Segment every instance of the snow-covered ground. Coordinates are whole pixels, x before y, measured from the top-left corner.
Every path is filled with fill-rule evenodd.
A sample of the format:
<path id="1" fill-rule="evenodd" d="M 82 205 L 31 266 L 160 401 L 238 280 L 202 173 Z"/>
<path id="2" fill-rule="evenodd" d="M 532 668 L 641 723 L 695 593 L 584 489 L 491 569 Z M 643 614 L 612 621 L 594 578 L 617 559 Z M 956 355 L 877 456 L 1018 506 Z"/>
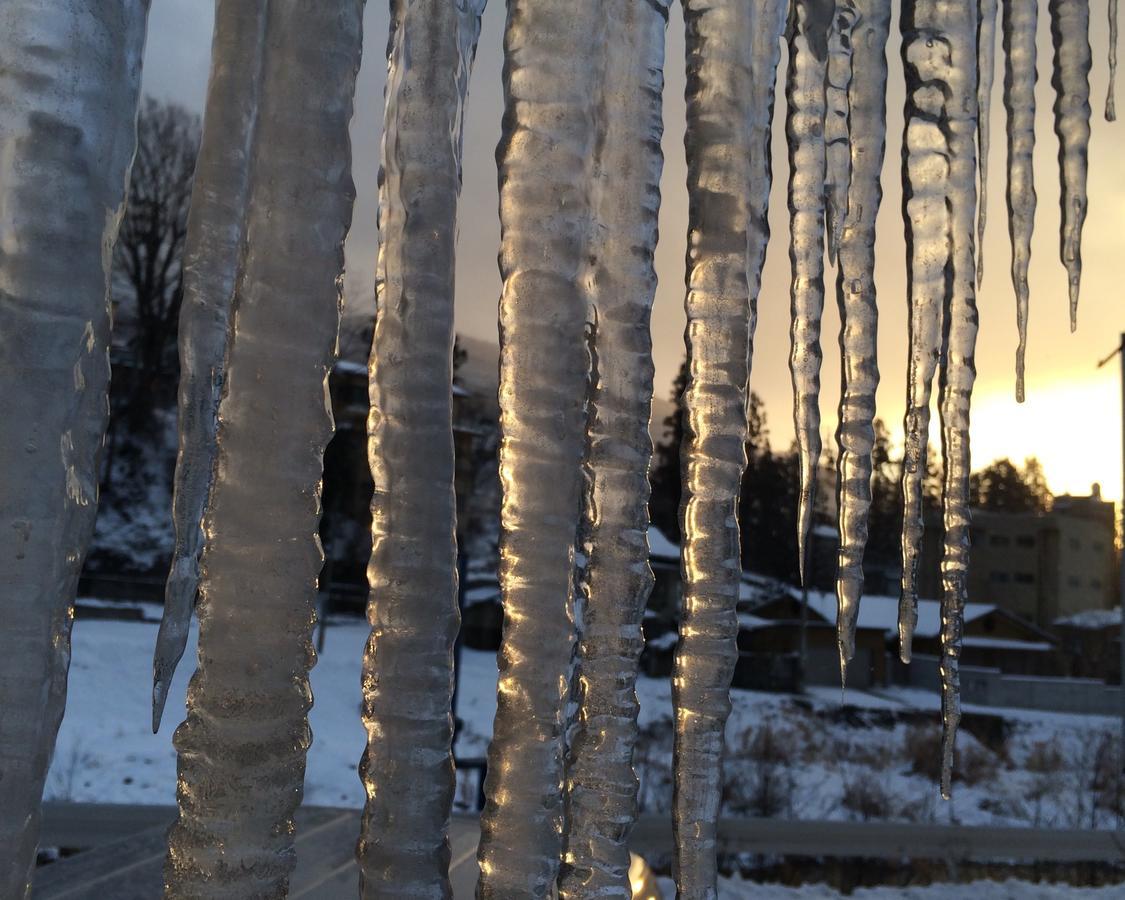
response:
<path id="1" fill-rule="evenodd" d="M 725 814 L 817 819 L 877 819 L 1055 827 L 1112 827 L 1116 821 L 1106 803 L 1106 752 L 1115 751 L 1118 721 L 1096 717 L 1018 710 L 965 709 L 1002 718 L 1003 740 L 980 741 L 965 727 L 959 739 L 961 777 L 951 803 L 939 801 L 934 784 L 938 734 L 938 698 L 922 691 L 893 688 L 875 694 L 848 690 L 844 707 L 837 689 L 813 687 L 804 697 L 734 690 L 728 737 Z M 182 719 L 187 681 L 194 668 L 194 637 L 175 680 L 160 734 L 150 734 L 151 655 L 156 633 L 156 623 L 79 619 L 74 626 L 69 698 L 47 787 L 47 798 L 73 801 L 174 804 L 175 766 L 172 731 Z M 307 760 L 306 803 L 361 807 L 364 795 L 355 769 L 366 739 L 360 721 L 360 662 L 368 628 L 358 619 L 342 619 L 328 627 L 325 649 L 311 675 L 315 704 L 310 715 L 314 741 Z M 671 701 L 669 680 L 640 679 L 642 742 L 637 758 L 645 812 L 666 812 L 671 798 Z M 465 650 L 458 707 L 464 725 L 457 748 L 461 757 L 484 756 L 495 711 L 496 662 L 491 654 Z M 144 611 L 154 621 L 160 612 L 156 607 Z"/>
<path id="2" fill-rule="evenodd" d="M 965 884 L 935 884 L 924 886 L 861 888 L 845 895 L 823 885 L 803 885 L 799 887 L 790 887 L 737 880 L 720 879 L 719 900 L 828 900 L 837 900 L 845 896 L 851 900 L 962 900 L 967 897 L 978 897 L 984 900 L 1088 900 L 1116 900 L 1122 896 L 1122 885 L 1115 885 L 1097 888 L 1087 888 L 1012 880 L 1002 881 L 977 881 Z M 668 879 L 658 879 L 665 899 L 675 897 L 674 884 Z"/>

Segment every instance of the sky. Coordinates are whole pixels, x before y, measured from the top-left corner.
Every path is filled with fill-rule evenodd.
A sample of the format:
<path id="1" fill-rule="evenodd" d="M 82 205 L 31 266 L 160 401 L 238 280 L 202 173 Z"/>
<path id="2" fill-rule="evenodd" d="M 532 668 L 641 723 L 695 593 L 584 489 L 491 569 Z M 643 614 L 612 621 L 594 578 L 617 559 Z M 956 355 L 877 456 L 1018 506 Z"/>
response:
<path id="1" fill-rule="evenodd" d="M 1014 400 L 1015 302 L 1010 280 L 1005 204 L 1005 165 L 1002 51 L 997 41 L 997 74 L 990 119 L 992 132 L 984 283 L 979 295 L 980 327 L 971 437 L 975 468 L 999 457 L 1039 457 L 1054 493 L 1087 493 L 1096 481 L 1107 496 L 1120 500 L 1122 488 L 1120 370 L 1116 362 L 1097 371 L 1095 364 L 1117 346 L 1125 321 L 1120 285 L 1125 244 L 1125 121 L 1107 124 L 1101 115 L 1107 83 L 1105 2 L 1091 3 L 1093 137 L 1090 151 L 1089 210 L 1083 241 L 1084 270 L 1078 332 L 1069 334 L 1065 273 L 1058 259 L 1059 198 L 1056 139 L 1052 129 L 1051 47 L 1046 3 L 1040 6 L 1035 169 L 1038 208 L 1030 274 L 1031 294 L 1026 403 Z M 461 333 L 495 342 L 500 282 L 496 260 L 499 237 L 495 157 L 502 115 L 501 69 L 504 3 L 493 0 L 486 12 L 468 100 L 457 266 L 456 329 Z M 657 398 L 666 398 L 684 354 L 684 265 L 687 219 L 686 168 L 683 145 L 683 24 L 675 4 L 667 33 L 663 197 L 656 261 L 659 282 L 652 319 Z M 878 221 L 876 280 L 880 304 L 878 416 L 901 438 L 908 348 L 905 257 L 901 203 L 902 73 L 896 27 L 899 2 L 895 0 L 889 45 L 888 147 L 883 173 L 884 198 Z M 352 130 L 357 201 L 347 249 L 347 313 L 371 312 L 377 244 L 377 182 L 389 4 L 370 0 L 365 17 L 365 47 Z M 789 272 L 785 191 L 786 173 L 781 72 L 774 128 L 774 182 L 771 200 L 771 239 L 763 277 L 751 386 L 764 399 L 774 446 L 787 447 L 793 436 L 789 369 Z M 145 65 L 145 91 L 201 112 L 206 92 L 213 6 L 206 0 L 153 0 Z M 834 433 L 839 392 L 838 316 L 831 289 L 825 309 L 821 406 L 824 436 Z"/>

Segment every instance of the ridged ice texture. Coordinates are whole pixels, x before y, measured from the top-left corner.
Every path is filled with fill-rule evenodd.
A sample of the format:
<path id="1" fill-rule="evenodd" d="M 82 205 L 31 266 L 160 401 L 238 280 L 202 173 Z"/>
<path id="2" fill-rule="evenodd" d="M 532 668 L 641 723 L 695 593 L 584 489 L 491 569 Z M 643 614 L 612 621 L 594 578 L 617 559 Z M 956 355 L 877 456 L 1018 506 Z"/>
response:
<path id="1" fill-rule="evenodd" d="M 777 2 L 690 0 L 684 3 L 687 76 L 687 154 L 689 203 L 686 312 L 689 376 L 685 394 L 681 565 L 683 586 L 682 615 L 673 675 L 675 872 L 679 897 L 716 898 L 716 830 L 719 807 L 724 726 L 730 710 L 729 689 L 737 657 L 736 607 L 741 569 L 737 503 L 745 460 L 747 384 L 754 309 L 767 233 L 765 221 L 770 179 L 769 132 L 781 23 Z"/>
<path id="2" fill-rule="evenodd" d="M 1006 125 L 1008 162 L 1006 198 L 1008 211 L 1008 227 L 1011 244 L 1011 276 L 1016 296 L 1018 343 L 1016 359 L 1016 399 L 1023 403 L 1025 396 L 1025 368 L 1030 290 L 1028 277 L 1037 198 L 1034 183 L 1033 154 L 1035 143 L 1035 87 L 1037 79 L 1036 54 L 1036 37 L 1039 0 L 1004 0 L 1002 27 L 1005 56 L 1004 100 L 1007 119 Z"/>
<path id="3" fill-rule="evenodd" d="M 1087 176 L 1091 110 L 1090 103 L 1089 74 L 1091 67 L 1091 50 L 1089 42 L 1089 0 L 1050 0 L 1049 6 L 1054 54 L 1052 84 L 1056 93 L 1054 108 L 1054 128 L 1059 141 L 1060 195 L 1061 213 L 1060 246 L 1061 259 L 1067 271 L 1071 332 L 1077 329 L 1077 312 L 1081 275 L 1081 237 L 1087 211 Z"/>
<path id="4" fill-rule="evenodd" d="M 1109 37 L 1108 60 L 1109 74 L 1104 116 L 1106 120 L 1111 122 L 1116 121 L 1115 88 L 1117 65 L 1118 19 L 1118 0 L 1107 0 Z"/>
<path id="5" fill-rule="evenodd" d="M 947 300 L 946 270 L 951 258 L 951 224 L 947 207 L 950 149 L 945 135 L 948 112 L 943 98 L 952 65 L 943 28 L 935 20 L 951 0 L 906 0 L 901 11 L 902 56 L 906 81 L 906 96 L 903 147 L 903 212 L 906 238 L 909 315 L 909 347 L 902 484 L 904 500 L 902 538 L 903 570 L 899 614 L 900 656 L 903 662 L 910 662 L 913 633 L 917 619 L 917 570 L 923 531 L 922 489 L 925 472 L 933 379 L 941 352 L 943 313 Z"/>
<path id="6" fill-rule="evenodd" d="M 975 374 L 975 351 L 978 323 L 976 299 L 975 244 L 977 157 L 977 83 L 975 66 L 977 13 L 976 2 L 942 0 L 933 18 L 948 42 L 949 76 L 945 79 L 946 105 L 944 128 L 949 148 L 948 202 L 951 232 L 951 265 L 941 372 L 940 413 L 942 438 L 944 547 L 941 565 L 943 592 L 941 607 L 942 758 L 941 793 L 946 799 L 950 798 L 956 731 L 960 720 L 959 683 L 959 662 L 964 605 L 967 599 L 970 538 L 969 482 L 970 470 L 969 409 Z"/>
<path id="7" fill-rule="evenodd" d="M 148 0 L 5 0 L 0 6 L 0 467 L 0 731 L 0 896 L 14 900 L 28 893 L 40 824 L 40 800 L 66 698 L 72 604 L 96 513 L 99 459 L 107 417 L 108 354 L 110 323 L 107 294 L 112 248 L 123 211 L 126 185 L 135 144 L 135 118 Z"/>
<path id="8" fill-rule="evenodd" d="M 857 20 L 852 30 L 854 49 L 849 94 L 851 174 L 844 225 L 840 237 L 836 291 L 841 320 L 842 385 L 838 427 L 837 500 L 839 540 L 837 586 L 837 622 L 842 681 L 854 652 L 856 621 L 864 582 L 862 564 L 868 535 L 876 390 L 880 378 L 877 363 L 877 297 L 874 277 L 876 220 L 882 197 L 880 175 L 885 152 L 887 63 L 885 48 L 889 32 L 890 8 L 886 0 L 856 0 Z"/>
<path id="9" fill-rule="evenodd" d="M 567 899 L 630 898 L 628 835 L 636 816 L 637 779 L 632 768 L 639 707 L 635 691 L 638 659 L 643 645 L 641 622 L 654 579 L 648 561 L 648 465 L 653 445 L 648 430 L 653 381 L 649 319 L 656 286 L 654 263 L 660 197 L 663 70 L 667 7 L 638 0 L 608 0 L 605 10 L 607 55 L 595 160 L 597 173 L 591 210 L 598 231 L 590 249 L 593 321 L 583 538 L 586 563 L 579 586 L 582 624 L 578 646 L 577 721 L 570 738 L 566 771 L 566 833 L 558 894 Z"/>
<path id="10" fill-rule="evenodd" d="M 856 0 L 837 0 L 828 38 L 828 57 L 825 87 L 826 110 L 824 124 L 826 163 L 825 199 L 826 203 L 826 234 L 829 259 L 835 262 L 842 228 L 847 211 L 847 201 L 851 158 L 849 142 L 849 111 L 848 106 L 849 88 L 852 76 L 852 32 L 857 17 Z"/>
<path id="11" fill-rule="evenodd" d="M 326 381 L 335 352 L 345 239 L 353 197 L 348 131 L 361 40 L 362 0 L 315 4 L 300 0 L 273 0 L 268 6 L 257 134 L 253 146 L 246 226 L 234 296 L 231 334 L 220 406 L 215 477 L 205 517 L 199 603 L 199 667 L 189 686 L 187 720 L 177 729 L 179 818 L 169 834 L 165 897 L 285 897 L 293 864 L 293 813 L 302 798 L 305 754 L 311 738 L 306 717 L 311 701 L 307 672 L 316 659 L 310 641 L 322 554 L 317 534 L 323 449 L 333 430 Z"/>
<path id="12" fill-rule="evenodd" d="M 377 311 L 370 370 L 369 458 L 374 484 L 372 507 L 373 549 L 369 567 L 371 633 L 364 653 L 362 718 L 369 738 L 360 769 L 367 797 L 358 849 L 363 897 L 450 898 L 448 826 L 454 786 L 452 739 L 453 646 L 458 632 L 456 522 L 451 398 L 455 249 L 460 185 L 463 113 L 485 0 L 392 0 L 380 191 L 380 246 L 377 276 Z"/>
<path id="13" fill-rule="evenodd" d="M 819 397 L 821 361 L 820 335 L 824 298 L 824 250 L 826 162 L 824 123 L 829 31 L 835 11 L 835 0 L 794 0 L 789 26 L 789 61 L 786 84 L 787 111 L 786 128 L 790 169 L 788 203 L 790 215 L 791 307 L 791 342 L 790 365 L 794 394 L 794 424 L 799 456 L 800 484 L 798 519 L 798 545 L 800 576 L 804 583 L 807 554 L 806 544 L 813 510 L 816 471 L 821 451 Z"/>
<path id="14" fill-rule="evenodd" d="M 995 46 L 998 0 L 979 0 L 977 35 L 977 64 L 978 128 L 979 180 L 980 184 L 977 229 L 977 285 L 982 284 L 984 273 L 984 238 L 987 216 L 988 167 L 990 146 L 990 110 L 995 68 Z"/>
<path id="15" fill-rule="evenodd" d="M 573 587 L 576 536 L 581 515 L 586 395 L 589 359 L 585 336 L 589 306 L 592 164 L 603 106 L 598 102 L 606 49 L 602 5 L 588 0 L 509 0 L 505 42 L 505 130 L 498 150 L 501 229 L 500 265 L 504 283 L 500 304 L 501 363 L 500 368 L 502 523 L 500 576 L 504 613 L 496 715 L 488 758 L 487 801 L 481 819 L 479 897 L 500 900 L 545 896 L 557 878 L 562 846 L 564 722 L 574 644 Z"/>
<path id="16" fill-rule="evenodd" d="M 158 730 L 171 680 L 184 651 L 199 584 L 199 562 L 204 540 L 202 521 L 214 473 L 215 442 L 233 296 L 245 235 L 251 159 L 257 127 L 258 99 L 267 15 L 265 2 L 224 2 L 217 5 L 204 131 L 196 171 L 184 254 L 183 297 L 179 326 L 180 383 L 179 388 L 179 443 L 173 504 L 174 550 L 154 657 L 153 730 Z"/>

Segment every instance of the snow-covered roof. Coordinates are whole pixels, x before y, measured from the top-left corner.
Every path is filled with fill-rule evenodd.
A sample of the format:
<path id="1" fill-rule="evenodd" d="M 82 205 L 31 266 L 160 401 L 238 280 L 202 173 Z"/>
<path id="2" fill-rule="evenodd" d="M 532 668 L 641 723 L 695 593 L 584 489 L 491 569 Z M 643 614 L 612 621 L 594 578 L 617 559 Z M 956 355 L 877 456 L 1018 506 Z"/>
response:
<path id="1" fill-rule="evenodd" d="M 875 629 L 897 633 L 899 598 L 876 595 L 864 595 L 860 603 L 857 624 L 859 629 Z M 940 602 L 935 600 L 918 599 L 918 620 L 914 635 L 921 638 L 939 636 L 941 624 Z M 831 623 L 836 623 L 837 601 L 835 594 L 809 591 L 809 608 Z M 997 607 L 992 604 L 966 603 L 963 622 L 969 623 L 994 611 Z M 793 596 L 800 598 L 800 591 L 794 591 Z"/>
<path id="2" fill-rule="evenodd" d="M 680 554 L 680 547 L 672 542 L 655 526 L 650 525 L 648 531 L 649 552 L 651 557 L 669 560 L 679 560 Z"/>
<path id="3" fill-rule="evenodd" d="M 1055 646 L 1048 642 L 1035 642 L 1010 639 L 970 636 L 964 636 L 962 640 L 962 646 L 966 648 L 1001 649 L 1007 649 L 1025 651 L 1052 651 Z"/>
<path id="4" fill-rule="evenodd" d="M 345 374 L 360 375 L 366 376 L 368 372 L 368 368 L 366 364 L 348 360 L 337 360 L 334 367 L 335 370 Z"/>
<path id="5" fill-rule="evenodd" d="M 1121 625 L 1121 606 L 1110 609 L 1094 609 L 1086 610 L 1054 620 L 1054 626 L 1068 626 L 1074 628 L 1097 630 Z"/>

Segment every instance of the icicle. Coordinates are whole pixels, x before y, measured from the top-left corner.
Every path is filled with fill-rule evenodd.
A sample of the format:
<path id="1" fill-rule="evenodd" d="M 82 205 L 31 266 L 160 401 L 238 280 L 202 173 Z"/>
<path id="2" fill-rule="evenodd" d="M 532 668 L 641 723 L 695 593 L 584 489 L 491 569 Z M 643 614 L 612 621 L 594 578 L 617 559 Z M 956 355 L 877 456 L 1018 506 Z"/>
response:
<path id="1" fill-rule="evenodd" d="M 863 587 L 863 557 L 868 535 L 868 512 L 871 501 L 872 452 L 874 441 L 875 394 L 879 379 L 877 363 L 877 309 L 874 273 L 877 216 L 882 197 L 880 178 L 885 149 L 887 64 L 885 48 L 889 31 L 890 7 L 884 0 L 856 0 L 858 18 L 852 32 L 855 50 L 849 96 L 851 172 L 846 216 L 840 238 L 839 263 L 836 288 L 841 317 L 842 386 L 837 437 L 839 447 L 837 489 L 838 526 L 840 538 L 837 587 L 838 610 L 837 620 L 842 683 L 846 674 L 846 664 L 854 655 L 856 620 Z"/>
<path id="2" fill-rule="evenodd" d="M 948 150 L 942 124 L 946 114 L 941 91 L 932 87 L 949 79 L 949 62 L 941 29 L 934 23 L 937 0 L 905 0 L 901 11 L 902 56 L 906 81 L 906 97 L 903 148 L 903 208 L 907 253 L 907 272 L 910 315 L 906 410 L 904 424 L 902 559 L 903 569 L 899 616 L 900 658 L 908 664 L 916 621 L 917 569 L 923 530 L 923 488 L 926 466 L 932 384 L 941 348 L 943 308 L 946 302 L 946 270 L 951 252 L 949 216 L 946 201 L 949 171 Z"/>
<path id="3" fill-rule="evenodd" d="M 825 188 L 827 244 L 829 259 L 835 262 L 847 206 L 851 159 L 849 143 L 849 111 L 848 106 L 849 86 L 852 79 L 852 52 L 853 28 L 857 17 L 856 0 L 837 0 L 828 37 L 828 55 L 825 90 L 825 105 L 824 135 L 826 151 L 826 181 Z"/>
<path id="4" fill-rule="evenodd" d="M 686 311 L 689 375 L 685 396 L 684 479 L 681 513 L 683 595 L 680 634 L 673 677 L 674 729 L 674 778 L 673 821 L 676 877 L 679 897 L 714 897 L 716 889 L 716 829 L 719 808 L 724 725 L 730 710 L 729 689 L 737 656 L 736 608 L 741 567 L 736 503 L 745 462 L 747 382 L 753 311 L 767 231 L 766 218 L 770 178 L 769 143 L 773 90 L 782 27 L 781 4 L 775 0 L 685 0 L 689 225 Z"/>
<path id="5" fill-rule="evenodd" d="M 800 490 L 798 520 L 798 551 L 801 582 L 805 582 L 807 539 L 813 511 L 816 472 L 821 452 L 819 398 L 821 356 L 820 325 L 825 293 L 823 275 L 826 166 L 824 124 L 828 35 L 835 8 L 834 0 L 794 0 L 789 27 L 789 62 L 786 86 L 787 107 L 786 128 L 790 168 L 788 200 L 790 213 L 791 307 L 792 321 L 790 366 L 794 391 L 794 424 L 800 459 Z"/>
<path id="6" fill-rule="evenodd" d="M 1087 210 L 1087 168 L 1090 133 L 1089 74 L 1091 67 L 1091 50 L 1088 39 L 1089 13 L 1088 0 L 1049 0 L 1054 57 L 1052 84 L 1056 92 L 1054 128 L 1059 140 L 1059 159 L 1061 186 L 1061 212 L 1060 249 L 1068 279 L 1071 332 L 1076 330 L 1081 271 L 1081 236 Z"/>
<path id="7" fill-rule="evenodd" d="M 502 294 L 500 305 L 501 347 L 501 480 L 504 486 L 500 577 L 505 616 L 499 665 L 498 700 L 486 782 L 487 803 L 481 818 L 479 897 L 485 900 L 546 895 L 557 876 L 561 853 L 563 733 L 574 637 L 572 590 L 576 534 L 580 518 L 588 360 L 585 337 L 588 308 L 590 209 L 596 134 L 606 110 L 600 98 L 606 56 L 605 19 L 600 4 L 562 0 L 509 0 L 505 49 L 505 131 L 499 148 Z"/>
<path id="8" fill-rule="evenodd" d="M 943 489 L 944 548 L 942 561 L 941 654 L 943 745 L 941 792 L 946 799 L 950 798 L 955 737 L 960 718 L 958 661 L 960 653 L 963 612 L 968 589 L 969 537 L 970 522 L 969 499 L 970 454 L 969 449 L 969 407 L 975 375 L 975 348 L 978 325 L 976 298 L 975 241 L 977 157 L 975 140 L 977 131 L 976 36 L 976 4 L 951 5 L 941 1 L 940 21 L 948 42 L 949 72 L 945 127 L 949 148 L 948 197 L 951 233 L 951 272 L 942 355 L 940 408 L 944 480 Z"/>
<path id="9" fill-rule="evenodd" d="M 196 173 L 185 248 L 183 298 L 179 326 L 180 375 L 179 400 L 179 444 L 173 505 L 175 544 L 154 658 L 153 705 L 153 732 L 158 731 L 170 684 L 185 649 L 199 582 L 199 561 L 204 541 L 202 522 L 214 471 L 218 408 L 223 382 L 231 306 L 245 233 L 251 157 L 255 132 L 266 17 L 264 3 L 220 3 L 213 38 L 211 79 L 209 85 L 204 131 Z"/>
<path id="10" fill-rule="evenodd" d="M 1118 14 L 1118 0 L 1108 0 L 1107 5 L 1108 10 L 1109 44 L 1108 55 L 1109 75 L 1104 117 L 1107 121 L 1112 122 L 1116 121 L 1115 97 L 1115 87 L 1117 64 Z"/>
<path id="11" fill-rule="evenodd" d="M 592 215 L 599 230 L 591 248 L 594 322 L 587 439 L 583 598 L 578 658 L 577 721 L 569 746 L 566 801 L 567 831 L 559 884 L 561 898 L 630 897 L 628 835 L 636 814 L 637 779 L 632 767 L 639 709 L 635 691 L 638 659 L 643 643 L 641 624 L 653 577 L 648 564 L 648 462 L 653 448 L 648 429 L 653 382 L 649 318 L 657 281 L 653 265 L 660 199 L 663 69 L 667 6 L 629 0 L 609 0 L 604 13 L 607 45 L 616 51 L 607 55 L 605 106 L 599 129 Z"/>
<path id="12" fill-rule="evenodd" d="M 363 897 L 435 897 L 450 896 L 448 828 L 454 784 L 452 741 L 453 646 L 458 632 L 455 494 L 451 399 L 455 246 L 464 105 L 485 1 L 394 0 L 391 15 L 381 186 L 377 313 L 371 361 L 370 461 L 374 483 L 372 510 L 373 548 L 369 569 L 371 634 L 364 654 L 363 719 L 369 739 L 360 768 L 367 798 L 358 849 Z"/>
<path id="13" fill-rule="evenodd" d="M 177 729 L 179 819 L 170 832 L 165 872 L 166 897 L 227 896 L 284 896 L 293 863 L 293 812 L 301 800 L 310 700 L 307 672 L 315 658 L 310 639 L 322 552 L 316 535 L 323 450 L 333 430 L 325 383 L 335 352 L 344 244 L 352 203 L 348 133 L 360 46 L 363 0 L 333 3 L 269 2 L 260 90 L 261 112 L 252 148 L 245 234 L 235 286 L 232 324 L 219 418 L 215 475 L 204 523 L 206 542 L 201 560 L 199 666 L 189 688 L 187 720 Z M 245 0 L 221 0 L 217 22 L 230 21 L 221 6 Z M 249 52 L 258 32 L 248 29 Z"/>
<path id="14" fill-rule="evenodd" d="M 995 38 L 998 0 L 979 0 L 977 35 L 977 55 L 978 141 L 980 184 L 977 231 L 977 286 L 982 285 L 984 274 L 984 238 L 987 215 L 988 168 L 990 144 L 990 109 L 995 67 Z"/>
<path id="15" fill-rule="evenodd" d="M 1019 338 L 1016 360 L 1016 399 L 1022 403 L 1025 397 L 1025 366 L 1029 301 L 1028 275 L 1037 198 L 1034 183 L 1033 154 L 1035 139 L 1036 36 L 1039 0 L 1004 0 L 1002 27 L 1005 56 L 1004 102 L 1007 115 L 1008 166 L 1007 197 L 1009 232 L 1012 248 L 1011 276 L 1017 299 L 1017 323 Z"/>
<path id="16" fill-rule="evenodd" d="M 106 424 L 110 320 L 107 295 L 113 246 L 124 209 L 125 187 L 134 148 L 134 128 L 148 6 L 147 0 L 104 0 L 79 3 L 68 0 L 5 0 L 0 9 L 0 359 L 0 534 L 0 755 L 0 897 L 28 897 L 40 824 L 40 799 L 65 703 L 70 651 L 71 608 L 96 512 L 99 456 Z"/>

